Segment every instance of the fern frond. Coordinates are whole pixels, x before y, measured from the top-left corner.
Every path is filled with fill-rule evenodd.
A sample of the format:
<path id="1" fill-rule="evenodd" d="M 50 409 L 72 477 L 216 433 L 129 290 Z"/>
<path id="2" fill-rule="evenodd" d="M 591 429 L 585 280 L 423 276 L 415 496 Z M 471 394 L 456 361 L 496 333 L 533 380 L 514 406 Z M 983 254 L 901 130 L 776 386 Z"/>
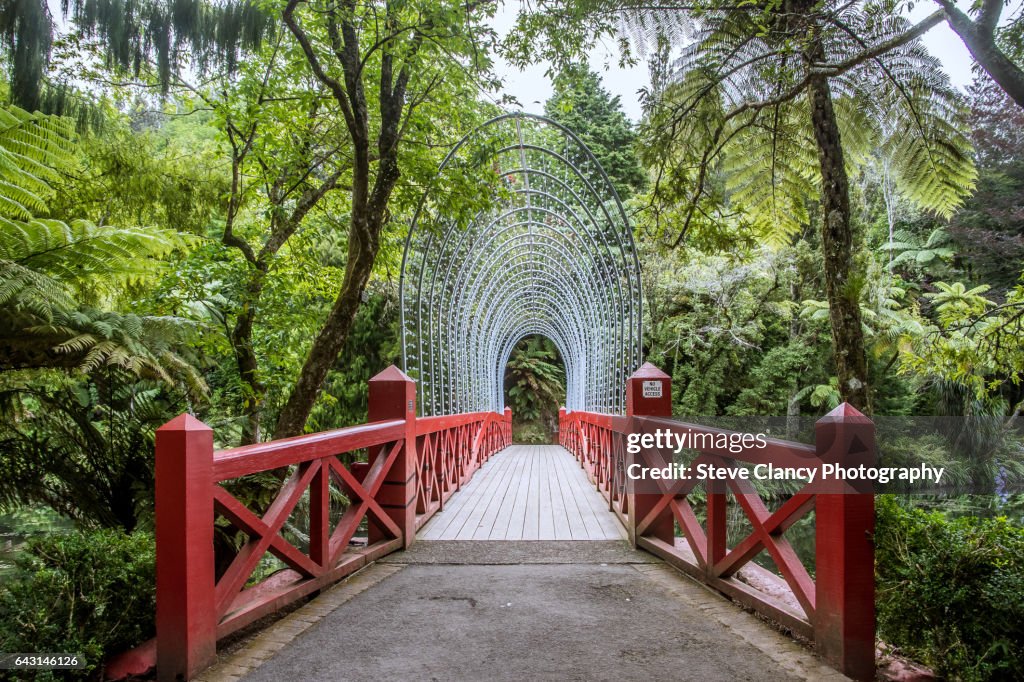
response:
<path id="1" fill-rule="evenodd" d="M 58 177 L 59 170 L 68 166 L 73 162 L 74 134 L 71 122 L 58 117 L 28 112 L 14 106 L 0 107 L 0 217 L 5 217 L 26 220 L 46 210 L 46 200 L 52 193 L 51 183 Z"/>
<path id="2" fill-rule="evenodd" d="M 161 316 L 145 316 L 104 312 L 84 308 L 76 310 L 55 312 L 53 323 L 33 326 L 22 330 L 29 338 L 36 337 L 54 340 L 53 350 L 60 355 L 70 356 L 79 370 L 88 374 L 104 367 L 117 367 L 125 369 L 140 377 L 182 387 L 191 395 L 199 397 L 206 393 L 206 385 L 197 369 L 182 353 L 187 351 L 197 330 L 194 324 L 181 318 Z"/>
<path id="3" fill-rule="evenodd" d="M 151 228 L 129 228 L 110 226 L 98 226 L 88 221 L 80 220 L 69 223 L 48 219 L 38 219 L 26 221 L 0 218 L 0 261 L 15 264 L 25 271 L 32 271 L 49 279 L 53 286 L 39 288 L 34 295 L 52 298 L 51 306 L 68 307 L 55 299 L 54 292 L 62 284 L 66 291 L 76 290 L 95 297 L 96 292 L 149 281 L 162 272 L 161 259 L 175 250 L 190 247 L 196 239 L 173 231 Z M 0 268 L 0 291 L 3 291 L 10 273 Z M 22 278 L 20 290 L 24 292 L 28 282 Z"/>

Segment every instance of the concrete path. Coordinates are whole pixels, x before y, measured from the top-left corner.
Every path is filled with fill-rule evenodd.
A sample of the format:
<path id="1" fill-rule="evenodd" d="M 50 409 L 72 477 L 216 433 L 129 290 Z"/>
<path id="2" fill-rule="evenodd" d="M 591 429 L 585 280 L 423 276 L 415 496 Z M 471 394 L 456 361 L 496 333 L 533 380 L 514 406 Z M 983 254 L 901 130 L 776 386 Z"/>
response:
<path id="1" fill-rule="evenodd" d="M 452 497 L 443 511 L 436 514 L 416 536 L 422 540 L 613 540 L 626 538 L 625 530 L 569 452 L 557 445 L 513 445 L 499 452 L 476 473 L 468 484 Z"/>
<path id="2" fill-rule="evenodd" d="M 549 542 L 489 543 L 420 543 L 411 552 L 399 553 L 366 569 L 279 622 L 203 677 L 208 682 L 303 680 L 560 680 L 692 680 L 702 682 L 734 680 L 845 680 L 809 652 L 719 596 L 622 542 L 557 543 Z M 571 558 L 571 545 L 590 545 Z M 452 553 L 448 563 L 443 563 L 447 545 Z M 455 545 L 478 545 L 460 551 Z"/>

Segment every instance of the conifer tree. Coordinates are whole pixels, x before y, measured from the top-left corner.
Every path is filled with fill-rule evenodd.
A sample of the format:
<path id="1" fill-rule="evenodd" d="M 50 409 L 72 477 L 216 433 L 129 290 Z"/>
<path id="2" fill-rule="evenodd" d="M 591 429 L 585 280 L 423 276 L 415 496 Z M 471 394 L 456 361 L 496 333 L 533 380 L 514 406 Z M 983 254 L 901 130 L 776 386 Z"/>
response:
<path id="1" fill-rule="evenodd" d="M 553 96 L 545 103 L 545 114 L 577 135 L 594 154 L 622 199 L 627 199 L 633 192 L 643 189 L 646 183 L 646 177 L 635 152 L 636 134 L 622 109 L 618 96 L 612 97 L 602 86 L 600 77 L 585 65 L 573 65 L 555 76 Z"/>

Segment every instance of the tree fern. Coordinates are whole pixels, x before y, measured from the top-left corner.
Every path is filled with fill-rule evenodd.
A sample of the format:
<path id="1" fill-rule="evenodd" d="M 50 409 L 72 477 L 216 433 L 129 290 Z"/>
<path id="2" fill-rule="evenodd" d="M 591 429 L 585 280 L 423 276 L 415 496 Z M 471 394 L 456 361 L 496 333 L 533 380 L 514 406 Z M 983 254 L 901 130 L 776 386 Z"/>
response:
<path id="1" fill-rule="evenodd" d="M 944 228 L 940 227 L 934 229 L 924 238 L 908 230 L 898 229 L 893 232 L 893 241 L 885 244 L 882 248 L 891 252 L 893 257 L 890 263 L 891 267 L 915 263 L 919 265 L 932 265 L 937 261 L 951 261 L 956 254 L 952 238 Z"/>
<path id="2" fill-rule="evenodd" d="M 151 279 L 161 271 L 162 265 L 160 259 L 177 249 L 186 247 L 193 240 L 172 230 L 102 226 L 83 220 L 66 223 L 57 220 L 37 219 L 23 222 L 0 219 L 0 262 L 13 263 L 50 277 L 78 294 L 79 298 L 96 298 L 97 294 L 129 284 L 138 284 Z"/>
<path id="3" fill-rule="evenodd" d="M 91 373 L 106 365 L 128 370 L 137 376 L 148 378 L 179 386 L 194 396 L 200 396 L 206 391 L 203 379 L 192 362 L 198 358 L 186 358 L 181 355 L 197 331 L 194 325 L 174 317 L 144 316 L 81 309 L 56 315 L 52 324 L 33 327 L 25 330 L 30 341 L 32 336 L 66 339 L 54 346 L 55 353 L 69 356 L 82 372 Z"/>
<path id="4" fill-rule="evenodd" d="M 67 301 L 58 294 L 59 287 L 63 286 L 78 293 L 143 281 L 157 272 L 158 258 L 186 245 L 188 238 L 170 230 L 101 226 L 82 220 L 67 222 L 33 217 L 47 211 L 46 201 L 52 193 L 51 183 L 58 177 L 60 170 L 73 164 L 75 147 L 72 126 L 67 120 L 28 112 L 12 106 L 0 109 L 0 303 L 17 305 L 18 291 L 38 302 L 50 298 L 60 307 L 66 307 Z"/>
<path id="5" fill-rule="evenodd" d="M 0 218 L 25 220 L 46 211 L 46 201 L 52 191 L 49 183 L 57 178 L 59 169 L 66 167 L 73 161 L 74 145 L 70 123 L 64 119 L 37 113 L 31 114 L 17 107 L 0 107 Z"/>
<path id="6" fill-rule="evenodd" d="M 963 104 L 937 62 L 918 40 L 898 41 L 914 27 L 885 1 L 848 3 L 826 2 L 814 11 L 825 55 L 819 63 L 806 64 L 799 53 L 800 37 L 790 35 L 785 14 L 762 8 L 701 3 L 702 11 L 691 11 L 692 25 L 685 26 L 678 20 L 660 25 L 688 42 L 672 67 L 672 76 L 662 98 L 651 103 L 645 137 L 651 141 L 645 158 L 663 167 L 662 177 L 677 182 L 678 199 L 689 203 L 684 228 L 704 212 L 701 202 L 710 199 L 727 202 L 754 220 L 763 238 L 784 240 L 807 224 L 805 203 L 816 198 L 820 180 L 805 85 L 812 71 L 828 74 L 849 174 L 876 154 L 887 160 L 900 194 L 919 207 L 948 218 L 974 186 L 976 174 L 967 137 Z M 635 41 L 652 40 L 651 22 L 671 8 L 654 11 L 648 2 L 634 11 L 628 3 L 618 3 L 626 24 L 637 24 L 627 34 Z M 887 49 L 872 57 L 874 48 L 892 43 Z M 717 191 L 716 180 L 725 183 L 725 193 Z"/>
<path id="7" fill-rule="evenodd" d="M 94 379 L 62 381 L 56 386 L 0 390 L 0 450 L 6 455 L 0 459 L 0 505 L 16 504 L 45 505 L 82 524 L 133 530 L 141 523 L 152 523 L 144 510 L 152 507 L 153 474 L 152 451 L 155 431 L 169 413 L 181 411 L 180 398 L 151 383 L 139 381 L 129 372 L 111 370 Z"/>
<path id="8" fill-rule="evenodd" d="M 59 118 L 28 113 L 16 107 L 0 108 L 0 342 L 6 351 L 0 369 L 72 366 L 89 373 L 103 366 L 126 368 L 137 374 L 183 385 L 193 393 L 202 393 L 202 381 L 195 369 L 173 349 L 182 346 L 186 329 L 182 320 L 99 312 L 81 307 L 84 302 L 102 302 L 124 285 L 144 283 L 161 272 L 161 258 L 189 244 L 191 238 L 166 229 L 102 226 L 83 220 L 66 222 L 33 216 L 46 210 L 46 201 L 52 193 L 50 183 L 73 161 L 75 148 L 70 123 Z"/>

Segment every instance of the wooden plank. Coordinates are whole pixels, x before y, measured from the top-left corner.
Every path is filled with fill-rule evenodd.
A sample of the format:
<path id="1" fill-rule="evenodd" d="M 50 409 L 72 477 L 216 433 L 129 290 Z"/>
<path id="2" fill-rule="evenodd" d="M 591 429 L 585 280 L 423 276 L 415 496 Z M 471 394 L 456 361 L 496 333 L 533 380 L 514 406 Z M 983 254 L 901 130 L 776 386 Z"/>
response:
<path id="1" fill-rule="evenodd" d="M 589 539 L 584 519 L 581 513 L 572 483 L 573 468 L 577 463 L 570 457 L 561 457 L 554 460 L 557 472 L 557 488 L 562 498 L 569 526 L 570 540 L 584 540 Z"/>
<path id="2" fill-rule="evenodd" d="M 589 518 L 591 522 L 587 529 L 593 539 L 620 539 L 626 537 L 625 530 L 622 525 L 608 509 L 607 503 L 583 472 L 579 470 L 582 475 L 577 478 L 581 489 L 578 494 L 581 505 L 586 505 L 590 511 Z"/>
<path id="3" fill-rule="evenodd" d="M 572 460 L 571 454 L 561 448 L 551 450 L 548 459 L 548 480 L 550 504 L 554 539 L 559 540 L 571 540 L 572 536 L 567 508 L 563 495 L 559 472 L 558 460 L 564 456 L 568 456 Z"/>
<path id="4" fill-rule="evenodd" d="M 541 454 L 540 460 L 542 474 L 539 480 L 539 511 L 538 540 L 557 540 L 555 528 L 555 515 L 557 511 L 553 503 L 552 492 L 553 457 L 557 457 L 559 453 L 545 448 Z M 564 508 L 560 511 L 564 516 Z"/>
<path id="5" fill-rule="evenodd" d="M 445 510 L 434 517 L 418 534 L 421 539 L 432 540 L 540 539 L 551 540 L 621 539 L 625 537 L 625 531 L 571 454 L 559 446 L 519 446 L 508 447 L 496 455 L 448 503 Z"/>
<path id="6" fill-rule="evenodd" d="M 489 490 L 500 483 L 501 469 L 508 465 L 509 459 L 502 458 L 498 460 L 493 459 L 486 463 L 462 489 L 458 494 L 452 496 L 444 511 L 437 514 L 425 527 L 419 537 L 428 540 L 444 540 L 455 539 L 468 522 L 468 518 L 480 505 Z"/>
<path id="7" fill-rule="evenodd" d="M 517 497 L 519 497 L 518 484 L 527 463 L 526 459 L 522 455 L 522 446 L 514 446 L 509 449 L 508 456 L 515 458 L 514 466 L 508 475 L 506 483 L 507 487 L 505 494 L 495 517 L 494 523 L 487 537 L 480 539 L 506 539 L 510 525 Z"/>
<path id="8" fill-rule="evenodd" d="M 501 458 L 505 465 L 496 475 L 494 493 L 483 507 L 483 512 L 472 535 L 473 540 L 484 540 L 491 539 L 495 524 L 502 506 L 509 495 L 510 481 L 519 462 L 516 456 L 512 446 L 495 455 L 495 458 Z"/>
<path id="9" fill-rule="evenodd" d="M 477 505 L 486 487 L 491 473 L 490 469 L 486 471 L 481 470 L 460 490 L 458 495 L 453 495 L 449 507 L 442 514 L 449 515 L 449 522 L 439 539 L 452 539 L 458 534 L 465 524 L 467 519 Z"/>
<path id="10" fill-rule="evenodd" d="M 529 491 L 529 480 L 532 473 L 534 461 L 531 447 L 522 446 L 522 451 L 520 455 L 524 461 L 524 466 L 520 471 L 518 478 L 514 483 L 516 492 L 508 526 L 505 533 L 504 540 L 522 540 L 526 517 L 527 499 Z"/>
<path id="11" fill-rule="evenodd" d="M 495 500 L 501 500 L 506 492 L 505 478 L 507 470 L 513 465 L 513 457 L 502 456 L 497 459 L 490 460 L 487 465 L 490 469 L 486 481 L 482 481 L 479 494 L 474 498 L 474 503 L 462 526 L 453 537 L 451 533 L 444 539 L 467 540 L 473 540 L 478 529 L 482 526 L 485 515 L 490 506 L 495 504 Z"/>
<path id="12" fill-rule="evenodd" d="M 526 540 L 538 540 L 541 510 L 540 487 L 540 476 L 546 476 L 544 452 L 541 447 L 535 446 L 528 449 L 532 467 L 527 480 L 527 489 L 524 522 L 521 539 Z"/>
<path id="13" fill-rule="evenodd" d="M 562 463 L 572 467 L 567 474 L 567 481 L 586 528 L 587 539 L 594 540 L 604 539 L 604 533 L 589 500 L 592 489 L 588 489 L 590 485 L 578 475 L 583 471 L 567 462 Z"/>

